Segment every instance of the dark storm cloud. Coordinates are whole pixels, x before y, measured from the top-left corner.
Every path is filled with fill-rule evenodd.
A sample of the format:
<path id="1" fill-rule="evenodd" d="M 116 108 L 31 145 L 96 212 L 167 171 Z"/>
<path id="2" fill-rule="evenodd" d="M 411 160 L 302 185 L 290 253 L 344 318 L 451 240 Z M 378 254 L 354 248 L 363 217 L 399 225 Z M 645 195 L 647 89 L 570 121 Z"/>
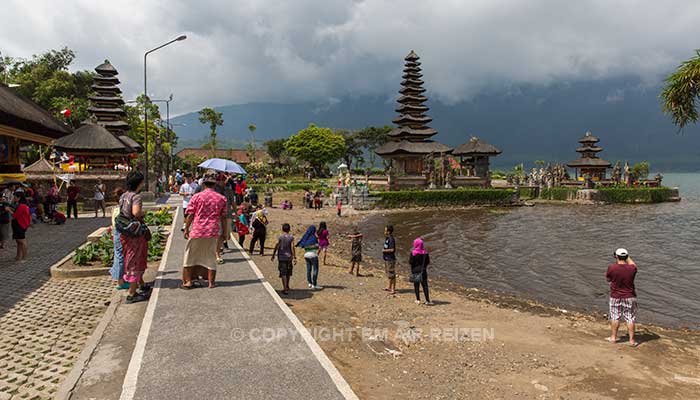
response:
<path id="1" fill-rule="evenodd" d="M 426 83 L 432 95 L 446 101 L 465 99 L 485 89 L 527 82 L 546 84 L 563 80 L 632 75 L 654 83 L 683 59 L 691 56 L 700 36 L 700 2 L 694 0 L 659 2 L 623 0 L 619 1 L 497 0 L 451 1 L 395 0 L 350 1 L 346 0 L 230 1 L 219 0 L 121 1 L 66 0 L 62 1 L 4 0 L 0 17 L 0 50 L 4 55 L 26 57 L 50 48 L 69 47 L 78 52 L 77 68 L 92 68 L 107 57 L 120 71 L 126 98 L 134 98 L 142 88 L 143 52 L 184 32 L 189 39 L 149 55 L 149 92 L 160 98 L 175 93 L 175 111 L 189 111 L 202 106 L 261 101 L 291 102 L 308 99 L 326 103 L 331 99 L 349 95 L 376 94 L 387 95 L 398 90 L 402 58 L 412 48 L 423 57 Z"/>

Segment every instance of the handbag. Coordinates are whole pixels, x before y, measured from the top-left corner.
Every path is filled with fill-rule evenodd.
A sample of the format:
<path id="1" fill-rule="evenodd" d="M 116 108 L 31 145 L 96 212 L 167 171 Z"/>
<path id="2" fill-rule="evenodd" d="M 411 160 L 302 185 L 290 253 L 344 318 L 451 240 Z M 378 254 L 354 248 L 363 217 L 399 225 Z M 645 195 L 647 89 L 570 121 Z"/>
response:
<path id="1" fill-rule="evenodd" d="M 131 237 L 139 237 L 148 234 L 150 235 L 150 231 L 147 226 L 136 219 L 132 217 L 131 218 L 124 215 L 120 211 L 119 215 L 115 219 L 115 227 L 119 233 Z M 126 200 L 130 202 L 130 199 Z"/>
<path id="2" fill-rule="evenodd" d="M 421 270 L 421 272 L 417 273 L 411 273 L 409 277 L 409 281 L 413 283 L 418 283 L 422 281 L 423 279 L 423 272 L 425 269 L 426 257 L 424 257 L 423 260 L 423 264 Z"/>

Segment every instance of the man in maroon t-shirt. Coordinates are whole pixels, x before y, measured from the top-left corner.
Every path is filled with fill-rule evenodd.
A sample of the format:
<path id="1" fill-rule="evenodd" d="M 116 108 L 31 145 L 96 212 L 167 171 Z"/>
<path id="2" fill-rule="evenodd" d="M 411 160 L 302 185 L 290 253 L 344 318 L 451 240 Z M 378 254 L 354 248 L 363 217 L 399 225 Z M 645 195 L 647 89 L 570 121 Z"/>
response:
<path id="1" fill-rule="evenodd" d="M 80 191 L 80 187 L 76 185 L 73 181 L 69 181 L 67 189 L 67 210 L 66 214 L 67 218 L 70 218 L 71 212 L 72 210 L 76 219 L 78 218 L 78 214 L 77 199 L 79 195 Z"/>
<path id="2" fill-rule="evenodd" d="M 637 267 L 629 255 L 626 249 L 620 248 L 615 251 L 616 263 L 609 265 L 605 276 L 610 285 L 610 294 L 609 317 L 611 321 L 611 326 L 612 334 L 607 340 L 613 343 L 617 343 L 617 336 L 620 320 L 623 316 L 627 324 L 629 335 L 629 344 L 632 346 L 637 346 L 634 336 L 635 325 L 637 314 L 637 305 L 634 281 L 637 271 Z"/>

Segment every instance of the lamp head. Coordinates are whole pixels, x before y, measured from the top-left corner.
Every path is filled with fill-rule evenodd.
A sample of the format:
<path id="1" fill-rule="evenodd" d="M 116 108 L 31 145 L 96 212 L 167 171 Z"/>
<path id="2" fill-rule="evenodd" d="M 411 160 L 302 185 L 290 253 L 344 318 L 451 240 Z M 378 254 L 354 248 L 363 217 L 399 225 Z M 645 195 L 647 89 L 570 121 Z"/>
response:
<path id="1" fill-rule="evenodd" d="M 175 40 L 179 41 L 182 41 L 186 39 L 187 37 L 186 35 L 182 35 L 180 36 Z"/>

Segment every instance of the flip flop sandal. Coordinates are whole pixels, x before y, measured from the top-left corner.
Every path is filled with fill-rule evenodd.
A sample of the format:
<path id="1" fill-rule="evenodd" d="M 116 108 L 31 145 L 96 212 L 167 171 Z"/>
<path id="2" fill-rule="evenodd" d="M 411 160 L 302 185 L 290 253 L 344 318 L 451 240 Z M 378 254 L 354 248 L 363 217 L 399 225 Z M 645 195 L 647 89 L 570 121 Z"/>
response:
<path id="1" fill-rule="evenodd" d="M 633 347 L 638 347 L 640 343 L 638 342 L 632 342 L 628 344 L 630 345 L 628 346 Z"/>
<path id="2" fill-rule="evenodd" d="M 610 343 L 616 343 L 619 341 L 617 340 L 612 340 L 612 338 L 610 337 L 606 337 L 605 340 Z"/>

